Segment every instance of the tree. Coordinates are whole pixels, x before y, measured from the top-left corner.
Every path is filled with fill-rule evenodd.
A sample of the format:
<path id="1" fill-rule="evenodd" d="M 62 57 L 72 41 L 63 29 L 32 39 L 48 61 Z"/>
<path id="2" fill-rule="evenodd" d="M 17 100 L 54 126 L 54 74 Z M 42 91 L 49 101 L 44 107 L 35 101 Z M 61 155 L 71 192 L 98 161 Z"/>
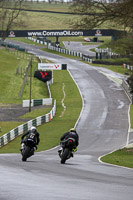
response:
<path id="1" fill-rule="evenodd" d="M 132 37 L 133 31 L 133 0 L 106 0 L 106 2 L 103 0 L 73 0 L 73 4 L 72 4 L 71 8 L 76 15 L 77 12 L 77 21 L 72 23 L 71 23 L 73 28 L 82 29 L 86 29 L 101 28 L 103 25 L 108 24 L 110 29 L 112 24 L 115 28 L 122 29 L 126 30 L 128 34 L 127 35 L 123 40 L 113 43 L 114 44 L 112 45 L 117 47 L 119 42 L 120 51 L 127 52 L 131 59 L 131 64 L 133 64 L 133 35 Z"/>
<path id="2" fill-rule="evenodd" d="M 23 4 L 24 0 L 13 0 L 9 1 L 5 0 L 0 0 L 0 30 L 5 32 L 3 33 L 2 38 L 3 39 L 5 39 L 8 31 L 12 29 L 13 26 L 17 27 L 21 22 L 22 24 L 22 19 L 18 18 L 18 17 L 20 14 Z"/>
<path id="3" fill-rule="evenodd" d="M 85 29 L 98 27 L 106 22 L 111 23 L 113 22 L 120 27 L 124 27 L 123 28 L 128 30 L 133 31 L 133 1 L 131 0 L 116 0 L 112 2 L 112 0 L 106 0 L 106 2 L 102 0 L 73 0 L 73 4 L 71 8 L 72 9 L 74 13 L 79 13 L 80 15 L 80 17 L 74 25 L 73 23 L 73 27 L 82 29 L 84 28 Z"/>

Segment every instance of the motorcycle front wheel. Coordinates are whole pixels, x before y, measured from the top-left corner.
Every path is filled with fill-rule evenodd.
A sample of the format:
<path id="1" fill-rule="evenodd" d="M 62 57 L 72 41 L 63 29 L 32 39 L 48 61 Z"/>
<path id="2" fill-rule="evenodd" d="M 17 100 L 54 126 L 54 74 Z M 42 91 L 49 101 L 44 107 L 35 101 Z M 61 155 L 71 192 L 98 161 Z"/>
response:
<path id="1" fill-rule="evenodd" d="M 67 148 L 65 148 L 62 154 L 61 159 L 61 164 L 64 164 L 67 159 L 67 158 L 69 154 L 69 149 Z"/>
<path id="2" fill-rule="evenodd" d="M 28 146 L 26 146 L 22 157 L 22 161 L 26 161 L 28 157 L 28 155 L 30 151 L 30 147 Z"/>

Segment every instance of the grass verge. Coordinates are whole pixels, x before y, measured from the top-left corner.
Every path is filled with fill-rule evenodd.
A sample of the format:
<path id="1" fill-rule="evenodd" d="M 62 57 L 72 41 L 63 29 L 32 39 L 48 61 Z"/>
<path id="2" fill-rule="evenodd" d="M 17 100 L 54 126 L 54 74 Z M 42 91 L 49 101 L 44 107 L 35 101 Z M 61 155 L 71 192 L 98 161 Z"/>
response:
<path id="1" fill-rule="evenodd" d="M 129 70 L 125 68 L 124 69 L 122 65 L 110 65 L 96 64 L 90 64 L 93 66 L 99 67 L 103 67 L 107 69 L 111 70 L 117 73 L 123 74 L 123 75 L 127 74 L 131 74 L 131 70 Z"/>
<path id="2" fill-rule="evenodd" d="M 29 99 L 30 91 L 30 77 L 28 76 L 27 82 L 22 97 L 19 96 L 20 92 L 21 89 L 23 84 L 25 71 L 26 71 L 26 68 L 29 62 L 29 60 L 22 58 L 21 58 L 14 54 L 10 53 L 4 49 L 1 49 L 0 52 L 0 66 L 1 70 L 0 77 L 0 102 L 1 104 L 5 104 L 14 103 L 21 104 L 23 99 Z M 37 79 L 36 78 L 32 78 L 32 88 L 34 88 L 32 91 L 32 99 L 37 99 L 44 98 L 48 97 L 48 94 L 46 84 L 45 84 Z M 37 65 L 38 61 L 37 60 L 35 61 L 34 59 L 33 64 L 33 68 L 34 70 L 37 69 Z M 18 67 L 19 67 L 19 73 L 17 76 L 16 72 Z"/>
<path id="3" fill-rule="evenodd" d="M 18 126 L 24 123 L 26 123 L 21 121 L 22 122 L 10 121 L 3 122 L 5 121 L 0 121 L 0 125 L 1 129 L 0 136 L 5 135 L 3 134 L 7 133 Z"/>
<path id="4" fill-rule="evenodd" d="M 18 118 L 23 119 L 29 119 L 30 120 L 35 118 L 39 116 L 45 115 L 45 114 L 49 113 L 52 107 L 53 106 L 49 106 L 44 108 L 43 107 L 39 109 L 36 109 L 31 112 L 29 112 L 24 115 Z"/>
<path id="5" fill-rule="evenodd" d="M 133 168 L 133 148 L 122 148 L 124 149 L 120 149 L 103 157 L 102 156 L 101 161 L 107 163 L 116 165 L 121 166 L 132 168 Z"/>

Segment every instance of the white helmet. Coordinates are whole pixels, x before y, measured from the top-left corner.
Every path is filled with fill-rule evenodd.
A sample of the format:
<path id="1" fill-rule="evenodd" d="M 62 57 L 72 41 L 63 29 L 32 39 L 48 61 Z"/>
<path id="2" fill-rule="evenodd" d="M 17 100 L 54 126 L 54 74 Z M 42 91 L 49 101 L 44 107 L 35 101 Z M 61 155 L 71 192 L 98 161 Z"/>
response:
<path id="1" fill-rule="evenodd" d="M 37 131 L 36 130 L 36 127 L 33 126 L 29 129 L 33 132 Z"/>

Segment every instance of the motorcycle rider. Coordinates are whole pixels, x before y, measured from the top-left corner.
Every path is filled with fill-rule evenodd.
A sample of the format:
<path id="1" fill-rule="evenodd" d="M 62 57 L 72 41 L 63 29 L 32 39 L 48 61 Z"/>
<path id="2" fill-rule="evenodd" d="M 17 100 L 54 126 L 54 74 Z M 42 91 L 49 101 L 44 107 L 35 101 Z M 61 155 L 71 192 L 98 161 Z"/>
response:
<path id="1" fill-rule="evenodd" d="M 29 131 L 22 135 L 21 140 L 21 150 L 20 148 L 21 152 L 24 146 L 24 143 L 27 138 L 32 138 L 33 139 L 35 143 L 35 150 L 37 150 L 37 146 L 36 145 L 38 145 L 40 141 L 39 134 L 37 131 L 36 127 L 32 126 Z M 23 138 L 26 137 L 25 139 Z"/>
<path id="2" fill-rule="evenodd" d="M 75 140 L 75 147 L 74 147 L 76 152 L 77 148 L 78 144 L 79 146 L 79 137 L 77 132 L 75 128 L 71 128 L 70 131 L 63 134 L 60 139 L 61 141 L 65 140 L 69 138 L 74 138 Z M 59 156 L 62 150 L 62 146 L 58 151 L 59 154 Z M 73 153 L 71 153 L 71 157 L 73 157 Z"/>

